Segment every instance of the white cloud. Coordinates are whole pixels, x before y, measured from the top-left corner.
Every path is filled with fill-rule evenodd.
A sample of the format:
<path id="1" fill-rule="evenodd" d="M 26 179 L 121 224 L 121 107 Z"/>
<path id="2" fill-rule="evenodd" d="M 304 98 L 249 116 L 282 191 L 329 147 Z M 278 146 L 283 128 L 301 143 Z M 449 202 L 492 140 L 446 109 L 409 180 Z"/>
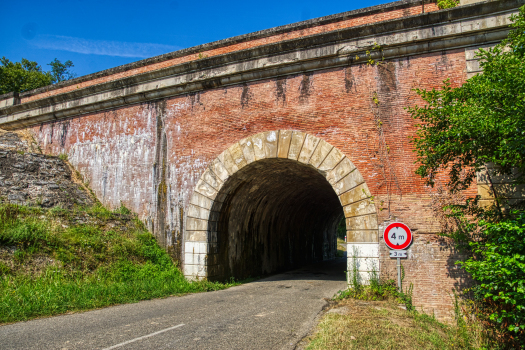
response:
<path id="1" fill-rule="evenodd" d="M 60 50 L 86 54 L 125 57 L 146 58 L 170 52 L 181 49 L 181 47 L 169 45 L 149 43 L 122 42 L 116 41 L 92 40 L 65 36 L 45 35 L 39 35 L 30 42 L 38 48 L 47 49 Z"/>

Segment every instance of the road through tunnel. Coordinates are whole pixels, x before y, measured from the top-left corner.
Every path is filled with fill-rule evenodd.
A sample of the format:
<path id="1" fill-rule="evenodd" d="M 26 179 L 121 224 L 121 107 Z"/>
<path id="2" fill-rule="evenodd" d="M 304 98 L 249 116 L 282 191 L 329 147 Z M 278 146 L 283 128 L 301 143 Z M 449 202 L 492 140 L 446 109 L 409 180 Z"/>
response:
<path id="1" fill-rule="evenodd" d="M 343 209 L 336 194 L 326 179 L 315 168 L 287 159 L 272 158 L 262 160 L 249 164 L 229 178 L 220 191 L 227 193 L 224 202 L 214 204 L 211 211 L 218 213 L 217 231 L 218 269 L 216 278 L 220 279 L 253 277 L 294 268 L 310 263 L 335 258 L 337 246 L 336 235 L 337 226 L 344 214 Z"/>

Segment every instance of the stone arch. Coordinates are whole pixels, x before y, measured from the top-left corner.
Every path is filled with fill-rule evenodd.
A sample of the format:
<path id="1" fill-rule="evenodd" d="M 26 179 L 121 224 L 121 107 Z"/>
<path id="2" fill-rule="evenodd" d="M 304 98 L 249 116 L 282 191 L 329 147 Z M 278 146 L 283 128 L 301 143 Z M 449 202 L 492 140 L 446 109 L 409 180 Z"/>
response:
<path id="1" fill-rule="evenodd" d="M 310 179 L 314 179 L 319 186 L 331 187 L 333 191 L 322 191 L 335 194 L 342 209 L 341 214 L 345 216 L 349 256 L 349 272 L 355 263 L 361 279 L 368 280 L 371 271 L 379 271 L 378 227 L 376 207 L 364 178 L 351 161 L 338 149 L 322 139 L 304 132 L 288 130 L 280 130 L 259 133 L 246 138 L 234 144 L 213 160 L 197 182 L 188 207 L 183 251 L 184 261 L 184 275 L 190 278 L 208 278 L 213 279 L 221 275 L 219 240 L 221 210 L 231 197 L 235 184 L 248 181 L 250 176 L 258 173 L 263 174 L 265 169 L 279 169 L 282 163 L 310 174 Z M 263 170 L 253 170 L 256 164 Z M 319 176 L 326 180 L 320 181 Z"/>

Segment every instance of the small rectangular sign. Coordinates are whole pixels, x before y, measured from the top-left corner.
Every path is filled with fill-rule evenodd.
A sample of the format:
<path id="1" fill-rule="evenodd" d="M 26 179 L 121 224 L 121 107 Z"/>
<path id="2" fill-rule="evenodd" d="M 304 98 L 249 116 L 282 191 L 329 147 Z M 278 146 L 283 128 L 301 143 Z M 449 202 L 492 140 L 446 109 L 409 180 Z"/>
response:
<path id="1" fill-rule="evenodd" d="M 407 256 L 407 251 L 405 250 L 390 250 L 390 257 L 393 258 L 406 258 Z"/>

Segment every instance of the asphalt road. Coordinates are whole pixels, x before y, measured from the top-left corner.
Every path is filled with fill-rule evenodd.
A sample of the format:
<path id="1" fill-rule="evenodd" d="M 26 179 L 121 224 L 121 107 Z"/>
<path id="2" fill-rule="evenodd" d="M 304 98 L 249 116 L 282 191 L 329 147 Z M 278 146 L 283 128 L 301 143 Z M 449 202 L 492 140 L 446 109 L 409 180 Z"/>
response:
<path id="1" fill-rule="evenodd" d="M 221 291 L 202 293 L 116 306 L 98 310 L 17 323 L 0 327 L 0 349 L 191 349 L 292 349 L 315 325 L 316 318 L 327 303 L 324 298 L 330 298 L 339 290 L 345 288 L 345 259 L 340 259 L 277 275 Z"/>

